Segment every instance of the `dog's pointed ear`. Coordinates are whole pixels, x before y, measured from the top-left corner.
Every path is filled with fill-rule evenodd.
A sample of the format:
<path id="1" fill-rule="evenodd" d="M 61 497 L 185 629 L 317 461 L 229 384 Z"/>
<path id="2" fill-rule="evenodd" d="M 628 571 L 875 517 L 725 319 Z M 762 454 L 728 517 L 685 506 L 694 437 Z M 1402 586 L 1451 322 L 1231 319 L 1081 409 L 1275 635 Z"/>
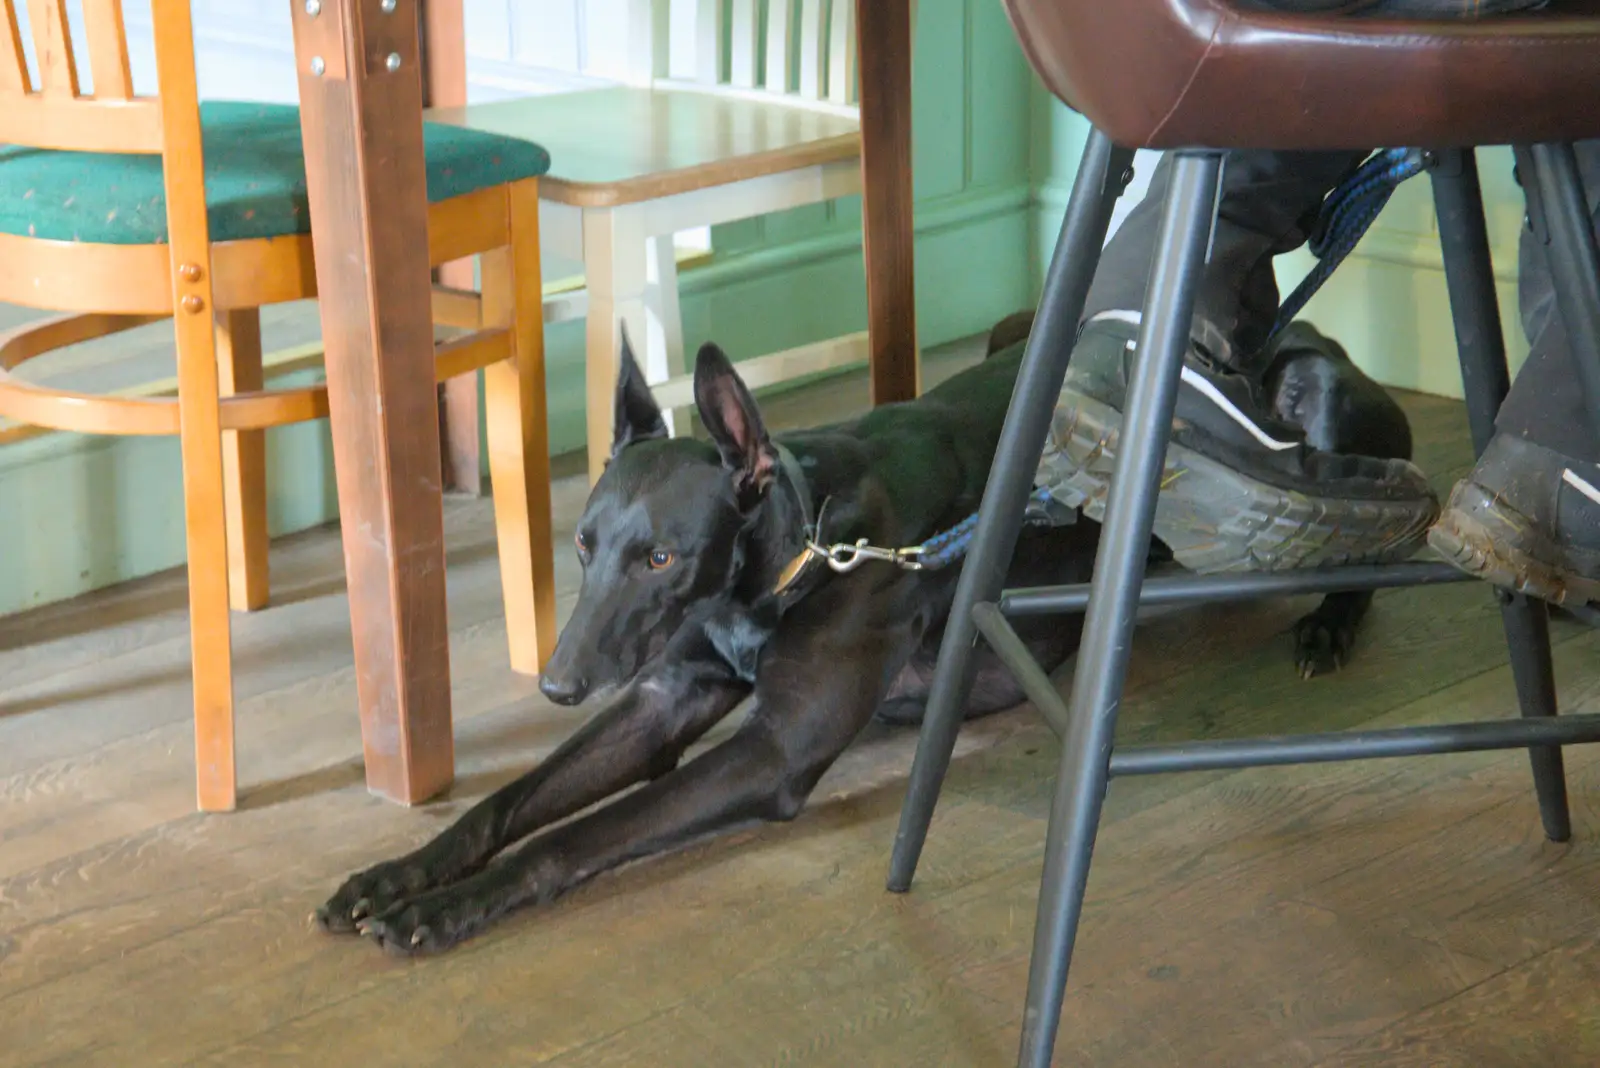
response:
<path id="1" fill-rule="evenodd" d="M 694 375 L 695 400 L 701 419 L 718 448 L 725 466 L 733 472 L 741 499 L 746 505 L 763 494 L 776 476 L 778 457 L 766 430 L 756 403 L 726 354 L 714 344 L 707 343 L 698 351 Z"/>
<path id="2" fill-rule="evenodd" d="M 614 427 L 611 457 L 615 458 L 628 445 L 644 440 L 667 437 L 668 433 L 660 408 L 656 402 L 634 355 L 626 327 L 621 328 L 622 349 L 615 392 Z"/>

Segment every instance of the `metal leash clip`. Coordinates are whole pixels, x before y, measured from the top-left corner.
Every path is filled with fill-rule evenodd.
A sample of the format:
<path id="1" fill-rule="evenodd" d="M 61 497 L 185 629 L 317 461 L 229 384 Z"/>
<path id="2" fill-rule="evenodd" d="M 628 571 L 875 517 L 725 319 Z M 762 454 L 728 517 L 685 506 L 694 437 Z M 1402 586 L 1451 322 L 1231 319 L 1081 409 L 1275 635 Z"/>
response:
<path id="1" fill-rule="evenodd" d="M 825 547 L 813 542 L 808 542 L 808 547 L 812 553 L 826 559 L 831 569 L 838 573 L 850 572 L 869 560 L 874 560 L 891 563 L 905 570 L 921 570 L 923 566 L 919 559 L 923 551 L 920 546 L 907 548 L 889 549 L 870 545 L 865 538 L 857 540 L 854 544 L 840 543 Z"/>

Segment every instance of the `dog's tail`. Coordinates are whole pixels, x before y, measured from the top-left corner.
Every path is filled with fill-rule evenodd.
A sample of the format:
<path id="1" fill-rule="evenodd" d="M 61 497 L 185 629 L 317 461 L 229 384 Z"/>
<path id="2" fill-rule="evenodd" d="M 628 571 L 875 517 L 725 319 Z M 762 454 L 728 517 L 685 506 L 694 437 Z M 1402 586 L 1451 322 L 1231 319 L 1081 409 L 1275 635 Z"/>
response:
<path id="1" fill-rule="evenodd" d="M 985 354 L 986 359 L 1018 343 L 1027 340 L 1035 315 L 1034 309 L 1027 309 L 1008 316 L 997 323 L 990 331 Z"/>

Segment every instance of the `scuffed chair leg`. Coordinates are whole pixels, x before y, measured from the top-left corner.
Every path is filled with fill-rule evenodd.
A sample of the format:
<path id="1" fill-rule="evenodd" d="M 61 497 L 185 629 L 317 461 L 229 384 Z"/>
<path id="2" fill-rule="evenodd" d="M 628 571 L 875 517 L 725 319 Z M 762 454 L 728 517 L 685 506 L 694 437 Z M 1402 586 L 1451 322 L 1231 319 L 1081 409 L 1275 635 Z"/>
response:
<path id="1" fill-rule="evenodd" d="M 1481 456 L 1493 435 L 1496 414 L 1508 393 L 1510 381 L 1474 151 L 1457 149 L 1437 153 L 1430 173 L 1474 451 Z M 1525 717 L 1549 717 L 1558 714 L 1546 604 L 1523 595 L 1498 592 L 1521 714 Z M 1571 835 L 1570 814 L 1561 748 L 1548 746 L 1529 750 L 1543 830 L 1550 841 L 1566 841 Z"/>
<path id="2" fill-rule="evenodd" d="M 1050 818 L 1018 1064 L 1024 1068 L 1049 1068 L 1106 787 L 1117 712 L 1120 705 L 1183 358 L 1189 336 L 1195 297 L 1212 227 L 1222 156 L 1216 153 L 1181 152 L 1176 155 L 1139 335 L 1131 384 L 1098 551 Z"/>
<path id="3" fill-rule="evenodd" d="M 977 636 L 970 614 L 975 603 L 998 598 L 1016 544 L 1028 497 L 1113 208 L 1127 182 L 1133 152 L 1115 147 L 1101 132 L 1091 132 L 1075 183 L 980 507 L 980 517 L 964 564 L 942 642 L 891 859 L 888 889 L 904 893 L 910 886 L 951 757 L 972 683 L 972 652 Z"/>

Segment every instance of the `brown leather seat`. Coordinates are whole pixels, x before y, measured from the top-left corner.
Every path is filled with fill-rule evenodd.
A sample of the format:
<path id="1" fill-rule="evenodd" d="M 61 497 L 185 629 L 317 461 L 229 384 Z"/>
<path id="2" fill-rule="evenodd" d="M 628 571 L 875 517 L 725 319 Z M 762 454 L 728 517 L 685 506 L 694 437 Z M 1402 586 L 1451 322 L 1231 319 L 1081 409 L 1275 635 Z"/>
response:
<path id="1" fill-rule="evenodd" d="M 1274 12 L 1236 0 L 1003 0 L 1023 48 L 1046 87 L 1124 147 L 1179 148 L 1361 149 L 1376 146 L 1444 147 L 1575 140 L 1600 136 L 1600 0 L 1556 0 L 1546 11 L 1478 21 L 1402 21 Z"/>

